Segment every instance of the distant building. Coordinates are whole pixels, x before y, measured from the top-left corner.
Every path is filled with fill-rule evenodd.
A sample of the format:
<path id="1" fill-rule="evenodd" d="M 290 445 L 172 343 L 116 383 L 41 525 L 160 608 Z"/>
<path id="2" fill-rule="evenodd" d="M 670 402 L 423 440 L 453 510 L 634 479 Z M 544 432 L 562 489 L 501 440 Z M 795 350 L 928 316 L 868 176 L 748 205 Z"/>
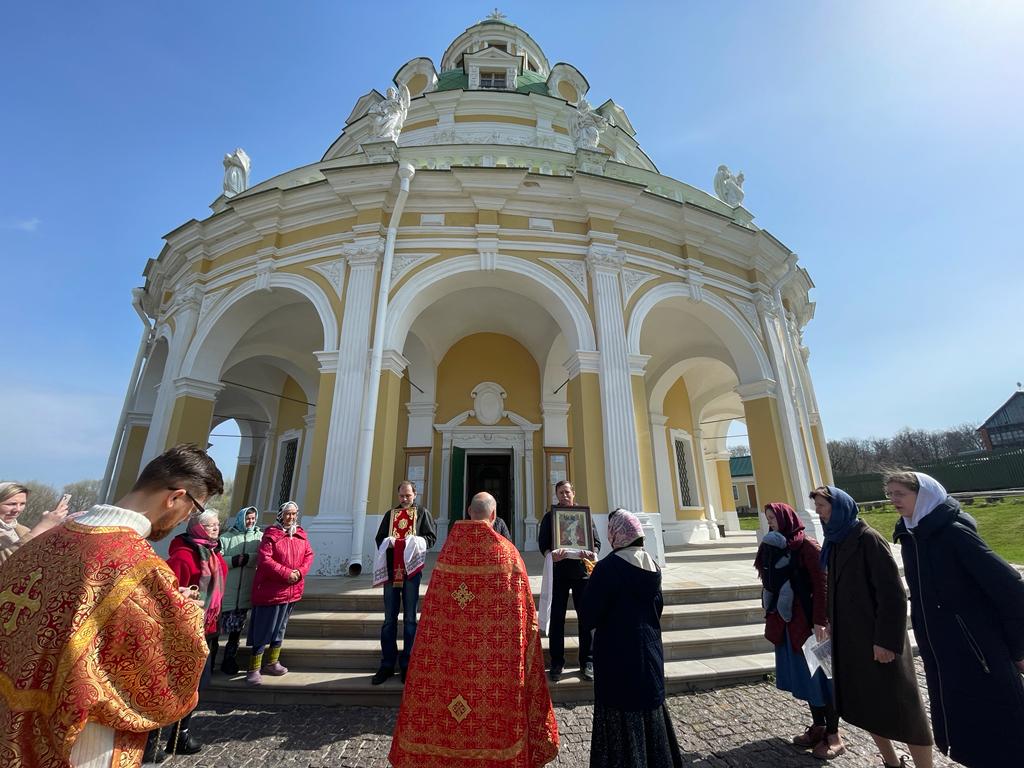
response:
<path id="1" fill-rule="evenodd" d="M 752 511 L 757 512 L 759 508 L 754 475 L 752 457 L 748 456 L 734 456 L 729 459 L 733 498 L 738 512 Z"/>
<path id="2" fill-rule="evenodd" d="M 994 413 L 990 416 L 978 430 L 986 450 L 991 451 L 1009 448 L 1024 447 L 1024 391 L 1018 390 Z"/>

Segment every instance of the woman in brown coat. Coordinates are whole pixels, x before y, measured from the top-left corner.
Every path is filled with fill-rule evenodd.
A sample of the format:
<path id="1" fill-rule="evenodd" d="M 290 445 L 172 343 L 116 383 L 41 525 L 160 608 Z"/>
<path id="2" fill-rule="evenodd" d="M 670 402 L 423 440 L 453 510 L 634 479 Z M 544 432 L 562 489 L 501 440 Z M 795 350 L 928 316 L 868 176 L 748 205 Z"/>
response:
<path id="1" fill-rule="evenodd" d="M 834 685 L 837 711 L 843 719 L 870 732 L 887 767 L 896 768 L 902 764 L 892 744 L 893 740 L 906 743 L 916 768 L 932 768 L 932 736 L 918 686 L 907 630 L 907 598 L 897 566 L 885 539 L 859 519 L 857 504 L 847 493 L 830 485 L 816 488 L 810 496 L 826 529 L 821 561 L 827 569 L 829 631 L 832 639 Z"/>

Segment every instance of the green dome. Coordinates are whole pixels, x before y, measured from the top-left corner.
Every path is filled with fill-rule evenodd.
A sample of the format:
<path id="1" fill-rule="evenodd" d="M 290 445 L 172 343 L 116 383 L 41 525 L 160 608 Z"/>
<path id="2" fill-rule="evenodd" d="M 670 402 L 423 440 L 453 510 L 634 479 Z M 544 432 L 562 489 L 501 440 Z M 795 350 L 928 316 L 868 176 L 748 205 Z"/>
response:
<path id="1" fill-rule="evenodd" d="M 435 91 L 461 90 L 468 90 L 468 77 L 462 68 L 445 71 L 439 75 Z M 516 92 L 525 93 L 532 92 L 547 94 L 547 80 L 546 76 L 530 71 L 525 71 L 517 76 L 517 85 Z"/>

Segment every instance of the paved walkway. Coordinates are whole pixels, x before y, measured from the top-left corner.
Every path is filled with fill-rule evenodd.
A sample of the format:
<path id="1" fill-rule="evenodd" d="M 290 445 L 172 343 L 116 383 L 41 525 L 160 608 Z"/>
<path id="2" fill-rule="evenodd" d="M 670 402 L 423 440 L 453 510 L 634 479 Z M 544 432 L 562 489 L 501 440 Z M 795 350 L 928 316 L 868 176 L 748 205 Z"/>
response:
<path id="1" fill-rule="evenodd" d="M 240 700 L 238 708 L 199 709 L 191 722 L 198 738 L 208 746 L 195 757 L 176 757 L 163 764 L 174 768 L 385 768 L 397 711 L 389 708 L 296 706 L 279 712 L 252 708 Z M 788 745 L 789 738 L 805 728 L 808 716 L 805 706 L 769 683 L 736 686 L 669 698 L 669 705 L 686 765 L 707 768 L 795 768 L 824 765 Z M 561 739 L 560 755 L 553 765 L 565 768 L 585 768 L 589 762 L 593 705 L 569 705 L 556 707 Z M 843 726 L 842 731 L 849 752 L 829 764 L 835 768 L 878 767 L 881 763 L 870 737 L 859 729 Z M 942 768 L 956 765 L 936 753 L 935 765 Z"/>

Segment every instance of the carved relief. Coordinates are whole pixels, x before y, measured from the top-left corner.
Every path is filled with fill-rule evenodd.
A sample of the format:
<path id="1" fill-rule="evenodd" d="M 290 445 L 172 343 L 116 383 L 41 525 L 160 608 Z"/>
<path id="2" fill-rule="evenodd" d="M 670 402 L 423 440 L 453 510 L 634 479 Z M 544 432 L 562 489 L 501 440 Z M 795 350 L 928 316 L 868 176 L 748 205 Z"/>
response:
<path id="1" fill-rule="evenodd" d="M 541 261 L 553 267 L 568 278 L 571 283 L 577 288 L 584 297 L 589 298 L 586 275 L 586 270 L 584 262 L 579 260 L 542 258 Z"/>
<path id="2" fill-rule="evenodd" d="M 492 426 L 498 423 L 504 415 L 504 401 L 507 396 L 506 391 L 499 385 L 493 382 L 482 382 L 475 387 L 471 394 L 474 401 L 473 415 L 485 426 Z"/>
<path id="3" fill-rule="evenodd" d="M 656 279 L 656 275 L 651 273 L 627 268 L 623 270 L 622 275 L 623 285 L 625 296 L 625 301 L 628 303 L 633 294 L 644 284 L 652 280 Z"/>
<path id="4" fill-rule="evenodd" d="M 340 294 L 343 283 L 344 269 L 343 262 L 339 259 L 337 259 L 313 265 L 309 268 L 324 276 L 335 290 Z"/>

